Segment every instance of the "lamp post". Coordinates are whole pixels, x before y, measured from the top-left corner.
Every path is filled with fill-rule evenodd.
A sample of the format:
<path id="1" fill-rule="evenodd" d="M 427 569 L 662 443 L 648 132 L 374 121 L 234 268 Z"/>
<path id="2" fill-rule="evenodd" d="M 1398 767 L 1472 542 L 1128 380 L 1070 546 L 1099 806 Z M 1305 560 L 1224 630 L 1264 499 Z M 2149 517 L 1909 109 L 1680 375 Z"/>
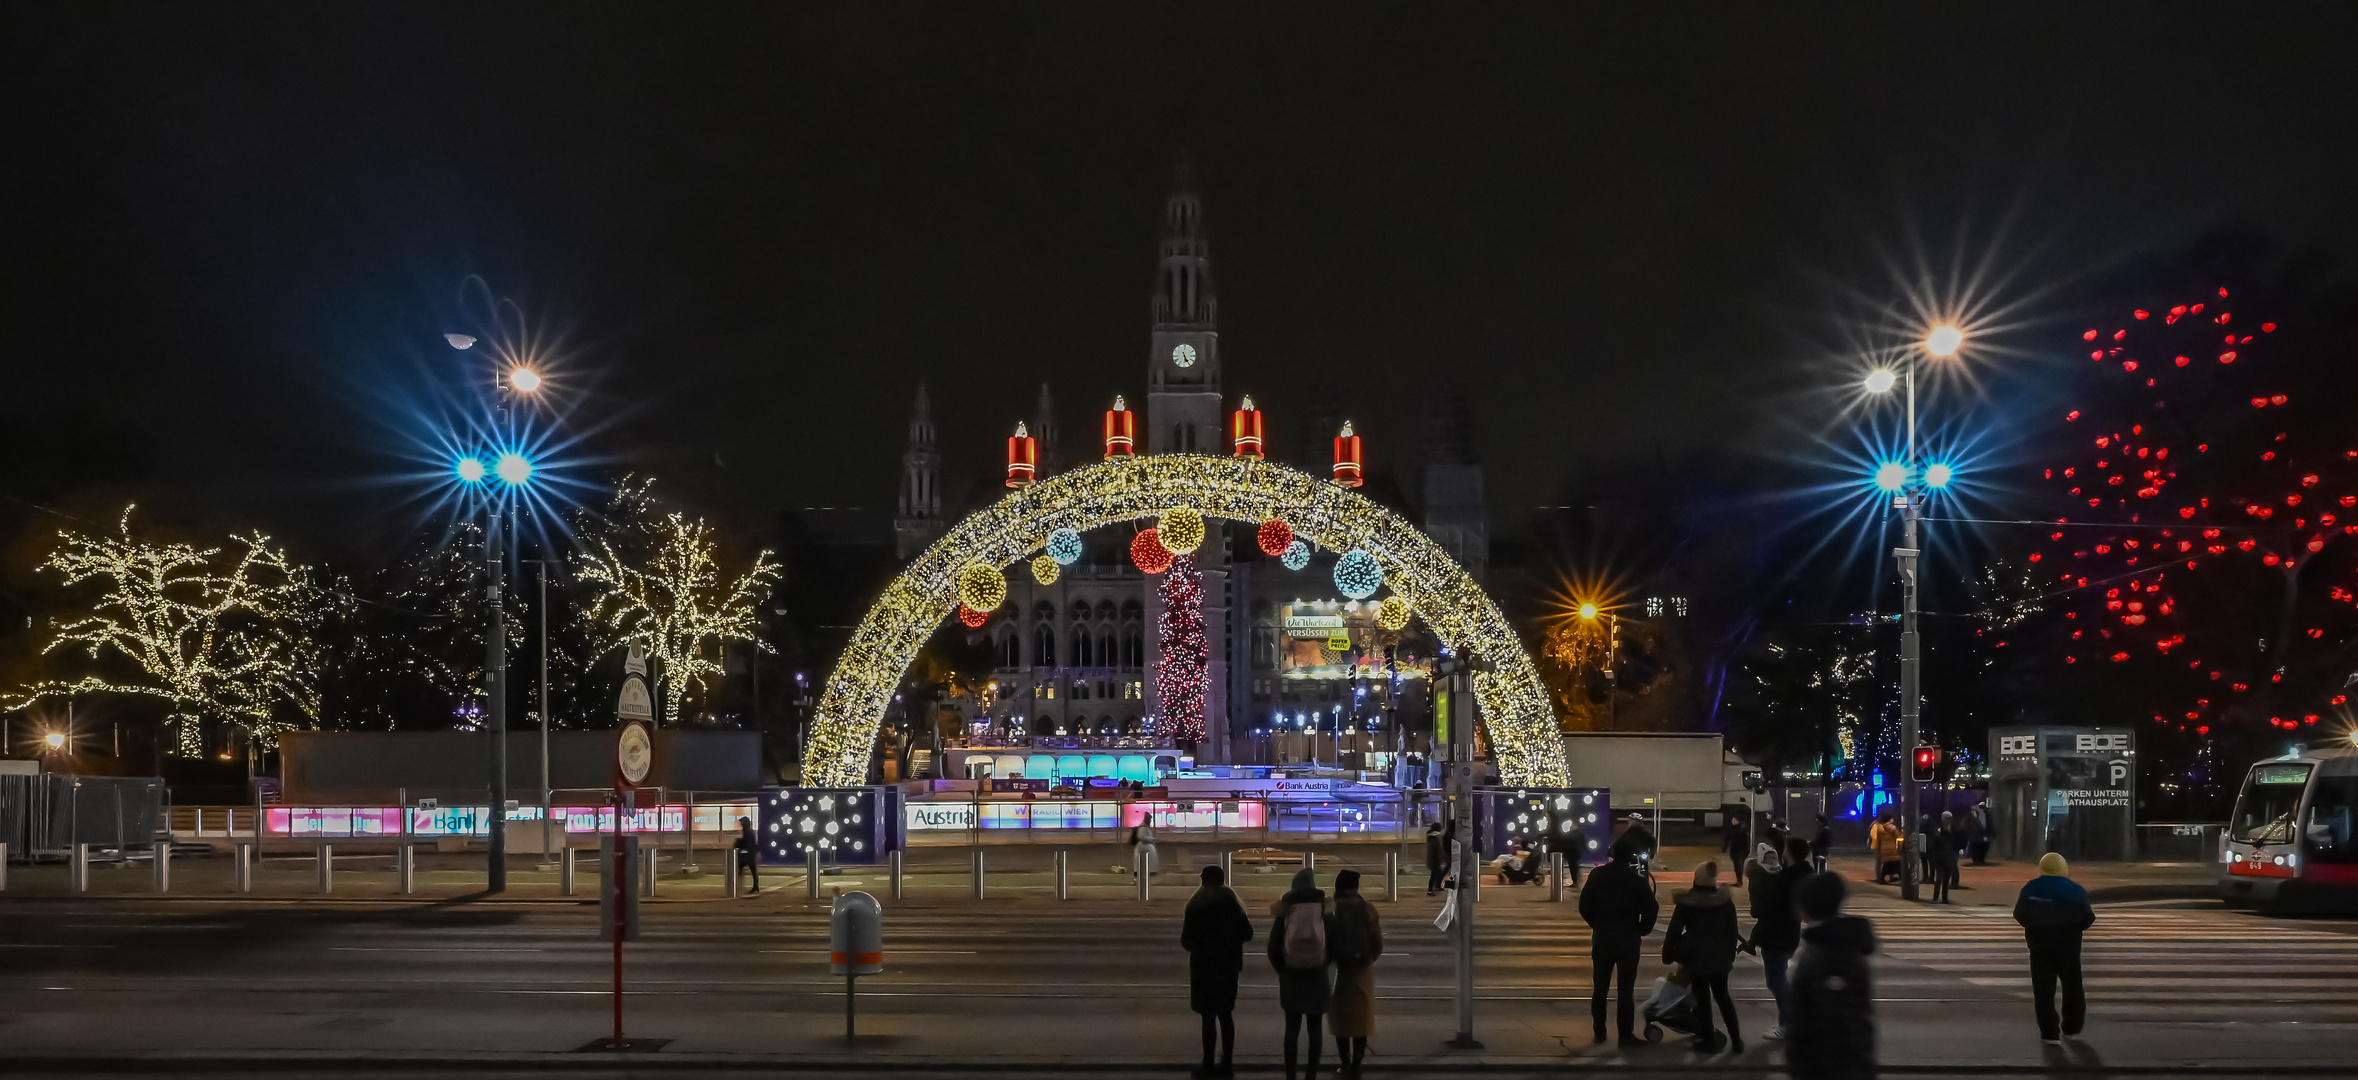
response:
<path id="1" fill-rule="evenodd" d="M 1618 614 L 1602 612 L 1596 603 L 1582 603 L 1578 610 L 1579 618 L 1592 623 L 1601 617 L 1607 621 L 1608 643 L 1601 672 L 1608 682 L 1608 730 L 1617 722 L 1617 678 L 1614 665 L 1617 657 L 1618 639 Z"/>
<path id="2" fill-rule="evenodd" d="M 1891 496 L 1893 506 L 1902 512 L 1902 545 L 1893 551 L 1903 588 L 1900 674 L 1901 678 L 1902 778 L 1901 899 L 1913 901 L 1919 898 L 1917 866 L 1921 853 L 1914 846 L 1921 824 L 1920 793 L 1912 765 L 1913 751 L 1920 741 L 1921 645 L 1918 623 L 1919 518 L 1925 491 L 1944 489 L 1953 477 L 1953 468 L 1941 463 L 1917 469 L 1915 372 L 1917 349 L 1909 349 L 1904 372 L 1897 376 L 1888 369 L 1877 369 L 1865 379 L 1865 388 L 1872 393 L 1888 393 L 1897 381 L 1905 383 L 1905 451 L 1901 462 L 1879 464 L 1874 477 L 1877 488 Z M 1952 358 L 1963 344 L 1963 332 L 1952 324 L 1934 326 L 1920 344 L 1921 352 L 1934 358 Z"/>

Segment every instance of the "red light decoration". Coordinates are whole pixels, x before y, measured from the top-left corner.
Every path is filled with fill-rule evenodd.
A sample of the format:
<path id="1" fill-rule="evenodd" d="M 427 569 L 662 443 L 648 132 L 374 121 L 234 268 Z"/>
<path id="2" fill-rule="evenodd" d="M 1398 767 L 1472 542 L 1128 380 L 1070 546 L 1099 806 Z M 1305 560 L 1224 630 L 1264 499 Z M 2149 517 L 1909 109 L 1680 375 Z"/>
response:
<path id="1" fill-rule="evenodd" d="M 1029 485 L 1036 479 L 1037 459 L 1037 441 L 1030 436 L 1024 424 L 1019 421 L 1014 434 L 1007 441 L 1006 487 L 1017 488 Z"/>
<path id="2" fill-rule="evenodd" d="M 960 604 L 957 614 L 958 620 L 969 628 L 980 628 L 987 622 L 990 616 L 988 612 L 980 611 Z"/>
<path id="3" fill-rule="evenodd" d="M 1263 523 L 1256 532 L 1256 544 L 1262 552 L 1272 557 L 1282 556 L 1293 542 L 1294 534 L 1289 525 L 1281 519 L 1273 518 Z"/>
<path id="4" fill-rule="evenodd" d="M 1151 575 L 1160 574 L 1168 570 L 1173 564 L 1175 556 L 1161 544 L 1157 529 L 1151 527 L 1141 531 L 1132 542 L 1130 552 L 1133 563 L 1142 572 Z"/>
<path id="5" fill-rule="evenodd" d="M 1233 457 L 1261 460 L 1265 458 L 1263 420 L 1262 412 L 1256 409 L 1248 395 L 1242 398 L 1241 407 L 1232 414 L 1232 433 Z"/>
<path id="6" fill-rule="evenodd" d="M 1127 458 L 1135 456 L 1136 419 L 1133 411 L 1127 408 L 1125 400 L 1118 394 L 1112 408 L 1105 413 L 1103 421 L 1104 457 L 1109 460 L 1116 458 Z"/>
<path id="7" fill-rule="evenodd" d="M 1158 694 L 1159 731 L 1181 746 L 1193 746 L 1203 740 L 1208 679 L 1208 645 L 1204 624 L 1202 583 L 1192 559 L 1165 560 L 1170 571 L 1158 587 L 1162 610 L 1158 619 L 1159 655 L 1155 677 Z"/>
<path id="8" fill-rule="evenodd" d="M 1333 455 L 1332 478 L 1337 485 L 1349 488 L 1359 488 L 1364 482 L 1362 475 L 1363 453 L 1361 438 L 1355 434 L 1353 424 L 1347 420 L 1333 441 Z"/>

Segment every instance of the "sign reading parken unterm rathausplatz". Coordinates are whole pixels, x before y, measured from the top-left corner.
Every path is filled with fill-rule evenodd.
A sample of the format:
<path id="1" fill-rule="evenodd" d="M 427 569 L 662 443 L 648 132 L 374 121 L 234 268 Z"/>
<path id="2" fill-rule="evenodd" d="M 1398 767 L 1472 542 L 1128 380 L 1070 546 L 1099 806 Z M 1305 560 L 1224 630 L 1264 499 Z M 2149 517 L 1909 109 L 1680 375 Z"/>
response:
<path id="1" fill-rule="evenodd" d="M 1478 656 L 1489 669 L 1474 674 L 1476 697 L 1505 785 L 1563 786 L 1567 777 L 1551 702 L 1531 660 L 1493 602 L 1450 556 L 1406 519 L 1347 489 L 1297 470 L 1264 461 L 1194 455 L 1158 455 L 1105 461 L 1043 479 L 960 521 L 892 582 L 866 615 L 823 689 L 804 780 L 808 785 L 841 787 L 862 784 L 877 730 L 897 685 L 925 642 L 960 603 L 956 575 L 974 563 L 1003 569 L 1040 551 L 1060 528 L 1081 532 L 1185 509 L 1209 517 L 1252 523 L 1282 518 L 1300 538 L 1331 551 L 1365 551 L 1382 571 L 1382 582 L 1456 654 Z"/>

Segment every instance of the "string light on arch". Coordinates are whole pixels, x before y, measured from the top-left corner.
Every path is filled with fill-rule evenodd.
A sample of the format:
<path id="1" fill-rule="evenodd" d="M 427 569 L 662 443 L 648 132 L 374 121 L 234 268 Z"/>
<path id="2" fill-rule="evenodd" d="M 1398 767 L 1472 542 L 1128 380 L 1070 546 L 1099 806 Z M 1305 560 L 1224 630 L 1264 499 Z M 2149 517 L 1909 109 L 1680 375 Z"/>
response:
<path id="1" fill-rule="evenodd" d="M 1336 563 L 1333 576 L 1337 589 L 1352 600 L 1364 600 L 1383 587 L 1384 581 L 1383 571 L 1373 556 L 1364 550 L 1354 550 L 1347 553 Z"/>
<path id="2" fill-rule="evenodd" d="M 1281 517 L 1297 535 L 1306 567 L 1310 547 L 1365 552 L 1379 565 L 1390 589 L 1411 599 L 1415 618 L 1456 655 L 1480 659 L 1472 681 L 1484 731 L 1496 753 L 1501 782 L 1509 786 L 1560 786 L 1566 782 L 1562 745 L 1548 692 L 1510 623 L 1461 566 L 1410 521 L 1348 489 L 1284 465 L 1220 455 L 1165 454 L 1100 462 L 1049 475 L 960 520 L 886 586 L 853 634 L 823 686 L 811 730 L 808 784 L 847 787 L 865 778 L 879 725 L 915 656 L 959 603 L 957 576 L 966 565 L 1005 568 L 1039 553 L 1057 529 L 1084 531 L 1125 523 L 1148 523 L 1177 506 L 1250 527 Z"/>
<path id="3" fill-rule="evenodd" d="M 1291 571 L 1299 572 L 1307 567 L 1311 553 L 1309 543 L 1297 538 L 1290 541 L 1280 560 L 1282 565 Z"/>
<path id="4" fill-rule="evenodd" d="M 996 568 L 980 562 L 969 564 L 958 572 L 955 584 L 959 600 L 966 606 L 974 610 L 986 612 L 997 609 L 1006 599 L 1006 586 L 1004 575 Z"/>
<path id="5" fill-rule="evenodd" d="M 1045 548 L 1047 555 L 1060 565 L 1069 566 L 1079 561 L 1083 553 L 1083 541 L 1079 532 L 1071 528 L 1060 528 L 1051 533 Z"/>
<path id="6" fill-rule="evenodd" d="M 1140 571 L 1149 575 L 1160 574 L 1169 570 L 1175 555 L 1161 544 L 1158 532 L 1154 527 L 1140 531 L 1131 544 L 1131 559 Z"/>
<path id="7" fill-rule="evenodd" d="M 1163 515 L 1156 529 L 1158 541 L 1163 548 L 1175 555 L 1191 554 L 1200 547 L 1206 536 L 1205 524 L 1202 516 L 1192 509 L 1181 507 L 1170 510 Z"/>

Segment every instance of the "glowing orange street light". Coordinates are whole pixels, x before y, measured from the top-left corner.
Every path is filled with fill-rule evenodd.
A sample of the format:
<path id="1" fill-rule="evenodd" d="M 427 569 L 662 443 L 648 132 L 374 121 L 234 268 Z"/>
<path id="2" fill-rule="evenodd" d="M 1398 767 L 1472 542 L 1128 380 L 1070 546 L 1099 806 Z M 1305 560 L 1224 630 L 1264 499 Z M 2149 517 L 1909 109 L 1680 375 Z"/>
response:
<path id="1" fill-rule="evenodd" d="M 1928 354 L 1937 358 L 1945 358 L 1955 355 L 1961 346 L 1964 339 L 1964 332 L 1955 325 L 1944 323 L 1932 328 L 1923 343 Z"/>
<path id="2" fill-rule="evenodd" d="M 55 750 L 62 749 L 66 740 L 63 733 L 51 731 L 42 738 L 48 749 Z"/>
<path id="3" fill-rule="evenodd" d="M 528 367 L 519 366 L 510 370 L 508 377 L 509 385 L 518 392 L 529 394 L 537 392 L 543 386 L 543 379 L 536 371 Z"/>
<path id="4" fill-rule="evenodd" d="M 1599 609 L 1595 603 L 1582 603 L 1578 609 L 1578 616 L 1584 620 L 1593 621 L 1598 617 Z"/>

